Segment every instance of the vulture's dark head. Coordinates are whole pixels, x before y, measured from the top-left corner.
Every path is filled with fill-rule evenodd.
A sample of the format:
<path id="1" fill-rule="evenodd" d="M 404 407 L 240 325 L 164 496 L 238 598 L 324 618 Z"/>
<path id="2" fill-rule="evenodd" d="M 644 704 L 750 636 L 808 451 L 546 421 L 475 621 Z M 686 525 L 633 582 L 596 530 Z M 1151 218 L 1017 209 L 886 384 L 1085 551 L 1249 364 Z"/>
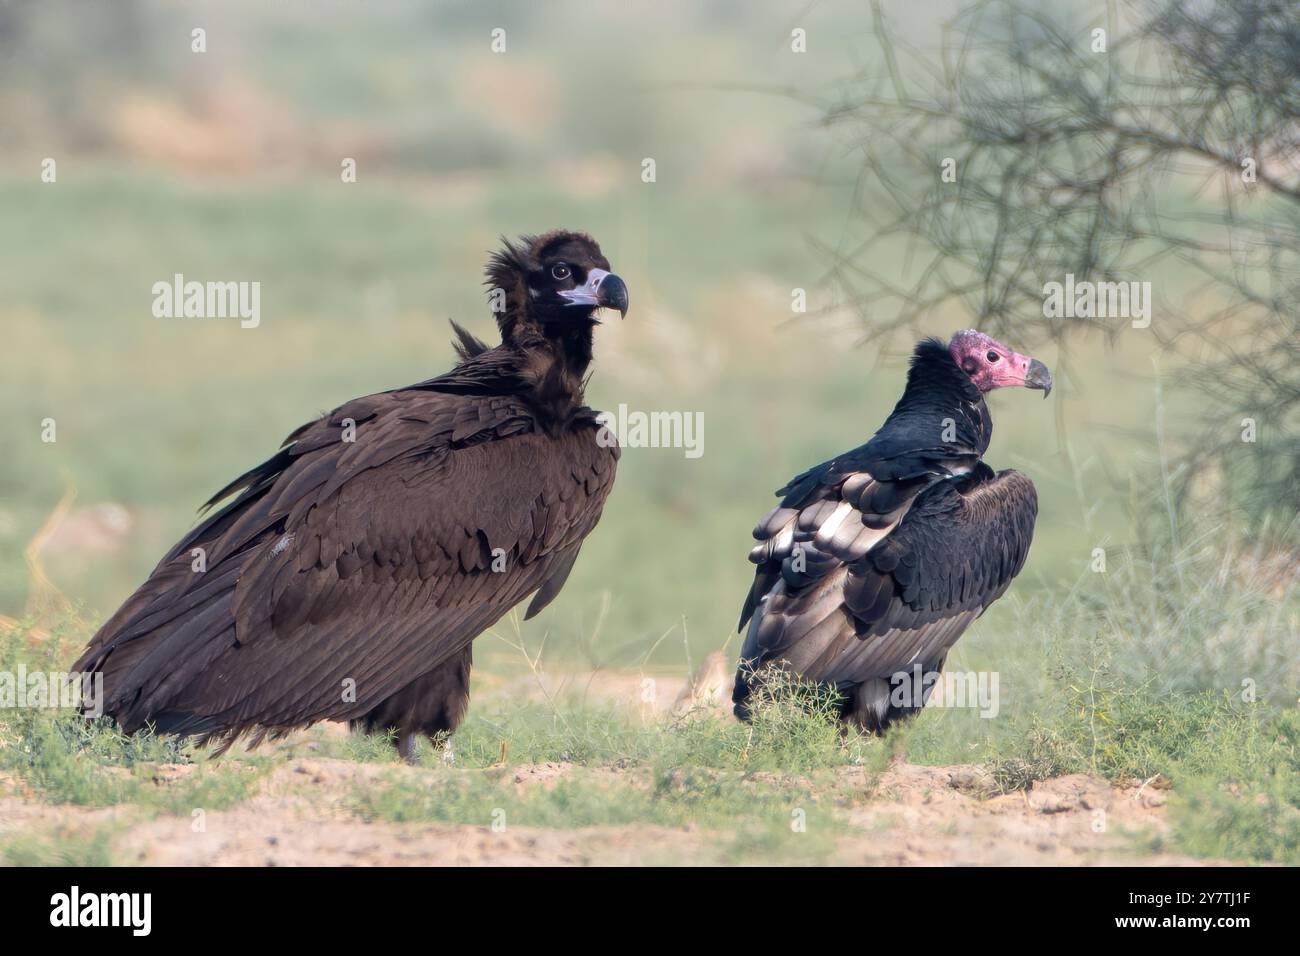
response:
<path id="1" fill-rule="evenodd" d="M 971 379 L 983 394 L 1000 387 L 1017 386 L 1044 391 L 1045 399 L 1052 387 L 1052 379 L 1049 370 L 1041 361 L 1016 353 L 986 334 L 973 329 L 960 331 L 953 336 L 948 347 L 952 359 Z"/>
<path id="2" fill-rule="evenodd" d="M 503 240 L 503 248 L 491 256 L 486 272 L 489 294 L 505 343 L 523 344 L 539 334 L 548 340 L 590 339 L 591 328 L 599 322 L 595 315 L 600 308 L 612 308 L 625 315 L 628 308 L 628 292 L 623 280 L 611 272 L 610 264 L 594 239 L 582 233 L 558 230 L 538 236 L 525 236 L 515 241 Z"/>

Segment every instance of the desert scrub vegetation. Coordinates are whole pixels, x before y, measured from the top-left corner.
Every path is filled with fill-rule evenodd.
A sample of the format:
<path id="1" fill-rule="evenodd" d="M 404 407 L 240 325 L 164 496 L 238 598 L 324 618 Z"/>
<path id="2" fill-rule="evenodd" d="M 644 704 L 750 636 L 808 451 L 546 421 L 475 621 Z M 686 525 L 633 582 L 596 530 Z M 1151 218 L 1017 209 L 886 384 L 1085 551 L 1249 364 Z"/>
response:
<path id="1" fill-rule="evenodd" d="M 743 771 L 815 772 L 849 764 L 861 764 L 880 749 L 856 732 L 843 733 L 837 725 L 838 695 L 831 690 L 785 675 L 772 675 L 756 700 L 750 722 L 743 724 L 717 712 L 698 709 L 666 722 L 631 723 L 614 711 L 555 712 L 552 741 L 533 738 L 530 748 L 532 758 L 583 763 L 615 761 L 661 767 L 696 766 Z M 455 737 L 458 749 L 469 745 L 480 760 L 497 757 L 497 748 L 489 720 L 464 727 Z"/>
<path id="2" fill-rule="evenodd" d="M 0 769 L 9 771 L 51 803 L 97 807 L 128 804 L 161 813 L 188 814 L 197 809 L 221 809 L 247 798 L 267 761 L 256 758 L 219 762 L 173 738 L 160 738 L 147 732 L 127 737 L 106 721 L 89 721 L 74 714 L 25 711 L 6 727 L 0 750 Z M 183 765 L 186 771 L 178 774 L 162 768 Z"/>
<path id="3" fill-rule="evenodd" d="M 1131 481 L 1129 507 L 1133 544 L 1107 548 L 1077 580 L 1008 604 L 1010 638 L 989 653 L 1013 688 L 1003 696 L 1003 720 L 918 722 L 899 731 L 910 757 L 934 763 L 973 758 L 985 764 L 1003 789 L 1026 789 L 1036 781 L 1068 773 L 1089 772 L 1119 783 L 1135 781 L 1172 784 L 1171 821 L 1177 849 L 1194 854 L 1271 862 L 1300 861 L 1300 761 L 1296 750 L 1300 723 L 1300 518 L 1284 522 L 1267 517 L 1253 524 L 1210 511 L 1189 516 L 1183 496 L 1185 483 L 1162 438 L 1163 404 L 1157 390 L 1154 453 Z M 1075 466 L 1074 478 L 1086 535 L 1096 539 L 1088 521 L 1085 467 Z M 1016 663 L 1029 654 L 1041 663 L 1038 680 Z"/>
<path id="4" fill-rule="evenodd" d="M 1300 712 L 1295 708 L 1300 610 L 1295 565 L 1281 543 L 1224 538 L 1213 529 L 1172 534 L 1167 514 L 1157 509 L 1159 521 L 1137 522 L 1139 546 L 1111 548 L 1105 573 L 1085 572 L 1072 583 L 1007 595 L 957 650 L 948 667 L 999 671 L 1001 700 L 996 719 L 983 719 L 971 708 L 931 708 L 877 740 L 837 727 L 835 693 L 780 675 L 758 696 L 748 724 L 704 708 L 673 718 L 653 716 L 626 702 L 593 704 L 581 694 L 490 697 L 477 702 L 447 750 L 424 746 L 421 774 L 396 766 L 353 786 L 341 800 L 362 821 L 491 825 L 498 810 L 511 825 L 566 829 L 637 824 L 699 829 L 719 862 L 826 860 L 843 828 L 843 809 L 863 801 L 894 757 L 931 765 L 982 763 L 1003 793 L 1067 773 L 1092 773 L 1119 784 L 1171 787 L 1168 834 L 1152 849 L 1258 862 L 1300 863 Z M 184 815 L 198 807 L 220 809 L 249 798 L 264 772 L 296 754 L 396 765 L 393 744 L 386 736 L 311 733 L 216 760 L 203 748 L 146 733 L 127 738 L 109 724 L 43 708 L 0 711 L 0 772 L 24 795 L 52 804 L 129 808 L 128 816 Z M 69 661 L 89 628 L 71 616 L 46 633 L 26 622 L 0 630 L 0 670 L 57 671 Z M 74 838 L 56 828 L 5 836 L 0 849 L 4 862 L 106 862 L 114 828 L 107 824 Z M 565 765 L 552 781 L 518 784 L 514 776 L 548 764 Z M 807 831 L 792 839 L 791 815 L 796 809 L 809 820 Z"/>
<path id="5" fill-rule="evenodd" d="M 508 827 L 563 829 L 635 825 L 704 830 L 719 861 L 820 862 L 834 850 L 834 835 L 843 831 L 834 816 L 835 804 L 852 796 L 815 777 L 768 776 L 700 767 L 606 772 L 590 768 L 568 773 L 553 781 L 519 786 L 514 770 L 504 767 L 464 772 L 438 771 L 432 780 L 399 771 L 388 778 L 356 785 L 347 801 L 349 808 L 369 822 L 466 824 L 504 830 Z M 656 858 L 654 848 L 643 862 L 671 862 L 670 857 Z"/>
<path id="6" fill-rule="evenodd" d="M 100 807 L 128 804 L 146 813 L 190 814 L 195 808 L 220 809 L 246 798 L 266 766 L 266 760 L 253 758 L 221 763 L 210 758 L 206 752 L 178 739 L 146 733 L 125 736 L 107 719 L 88 720 L 70 710 L 42 706 L 0 709 L 0 769 L 48 803 Z M 63 672 L 81 638 L 70 618 L 46 633 L 26 622 L 0 629 L 0 671 L 55 674 Z M 183 766 L 181 773 L 163 769 Z"/>
<path id="7" fill-rule="evenodd" d="M 1069 773 L 1092 773 L 1118 783 L 1173 785 L 1170 818 L 1175 849 L 1195 855 L 1272 862 L 1300 863 L 1300 713 L 1296 707 L 1300 676 L 1300 597 L 1295 586 L 1300 569 L 1286 549 L 1259 541 L 1247 544 L 1217 541 L 1212 531 L 1179 541 L 1176 536 L 1146 535 L 1148 544 L 1121 554 L 1101 579 L 1052 601 L 1038 600 L 1018 606 L 1015 633 L 1044 633 L 1041 680 L 1000 720 L 962 735 L 960 719 L 943 728 L 923 720 L 899 732 L 910 758 L 940 763 L 965 757 L 985 764 L 1003 790 L 1028 789 L 1034 782 Z"/>
<path id="8" fill-rule="evenodd" d="M 731 829 L 746 819 L 779 817 L 788 826 L 792 806 L 798 806 L 811 813 L 827 810 L 828 797 L 806 778 L 746 774 L 699 767 L 618 770 L 574 769 L 555 779 L 517 787 L 517 772 L 508 766 L 463 772 L 440 770 L 431 777 L 398 770 L 377 785 L 372 781 L 357 785 L 348 805 L 363 817 L 394 822 L 431 822 L 491 825 L 498 811 L 503 811 L 512 825 L 559 828 L 636 824 Z"/>
<path id="9" fill-rule="evenodd" d="M 447 763 L 465 769 L 481 769 L 502 764 L 528 764 L 552 761 L 588 766 L 695 766 L 744 771 L 814 772 L 846 765 L 873 766 L 883 749 L 868 737 L 837 727 L 839 696 L 832 690 L 785 675 L 769 675 L 764 692 L 757 693 L 751 721 L 743 724 L 711 708 L 699 707 L 671 719 L 637 719 L 626 706 L 592 704 L 579 695 L 473 707 L 447 748 L 422 746 L 418 760 L 427 767 Z M 313 742 L 313 750 L 320 755 L 367 762 L 389 763 L 397 760 L 390 734 L 373 734 Z"/>
<path id="10" fill-rule="evenodd" d="M 853 732 L 843 733 L 836 723 L 838 697 L 824 688 L 783 675 L 774 675 L 755 699 L 751 723 L 743 724 L 702 710 L 666 722 L 634 720 L 616 710 L 581 707 L 549 710 L 541 705 L 520 705 L 500 714 L 473 714 L 454 737 L 451 763 L 432 751 L 423 760 L 436 769 L 433 779 L 412 775 L 403 767 L 378 780 L 355 786 L 347 805 L 365 820 L 559 828 L 635 825 L 699 828 L 706 832 L 716 862 L 771 861 L 813 863 L 825 860 L 835 849 L 836 805 L 852 802 L 857 788 L 834 775 L 836 767 L 861 765 L 869 779 L 883 769 L 890 748 Z M 578 764 L 555 779 L 522 786 L 512 767 L 550 763 Z"/>
<path id="11" fill-rule="evenodd" d="M 834 773 L 845 765 L 860 766 L 869 781 L 883 770 L 890 748 L 854 733 L 843 734 L 828 714 L 835 697 L 804 682 L 780 678 L 780 689 L 756 701 L 754 722 L 747 725 L 706 712 L 690 713 L 671 721 L 639 721 L 624 712 L 577 705 L 554 710 L 537 703 L 472 714 L 451 743 L 451 755 L 426 747 L 421 760 L 433 777 L 401 767 L 354 786 L 346 805 L 364 819 L 398 823 L 495 824 L 564 829 L 640 824 L 705 830 L 718 861 L 757 861 L 766 853 L 788 862 L 816 862 L 834 849 L 834 806 L 851 803 L 861 788 Z M 380 734 L 341 742 L 343 750 L 362 751 L 382 762 L 393 763 L 391 744 Z M 539 766 L 544 780 L 519 787 L 518 767 L 527 781 Z M 547 767 L 556 767 L 555 779 L 546 781 Z M 797 810 L 801 827 L 791 828 Z"/>
<path id="12" fill-rule="evenodd" d="M 117 861 L 112 849 L 112 840 L 118 828 L 112 825 L 101 825 L 89 829 L 55 827 L 35 832 L 22 832 L 0 838 L 0 864 L 12 866 L 45 866 L 104 867 L 114 865 Z"/>

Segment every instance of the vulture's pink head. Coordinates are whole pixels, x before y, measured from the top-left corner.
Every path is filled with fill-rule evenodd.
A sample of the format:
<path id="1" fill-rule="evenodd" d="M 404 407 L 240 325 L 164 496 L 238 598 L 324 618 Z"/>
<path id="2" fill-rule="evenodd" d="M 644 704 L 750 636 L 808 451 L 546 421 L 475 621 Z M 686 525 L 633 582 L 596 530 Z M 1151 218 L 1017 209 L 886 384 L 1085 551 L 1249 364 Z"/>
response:
<path id="1" fill-rule="evenodd" d="M 949 352 L 954 361 L 972 380 L 983 394 L 1000 387 L 1018 386 L 1043 390 L 1046 396 L 1051 391 L 1052 383 L 1050 372 L 1042 362 L 1013 351 L 986 334 L 973 329 L 956 332 L 949 344 Z"/>

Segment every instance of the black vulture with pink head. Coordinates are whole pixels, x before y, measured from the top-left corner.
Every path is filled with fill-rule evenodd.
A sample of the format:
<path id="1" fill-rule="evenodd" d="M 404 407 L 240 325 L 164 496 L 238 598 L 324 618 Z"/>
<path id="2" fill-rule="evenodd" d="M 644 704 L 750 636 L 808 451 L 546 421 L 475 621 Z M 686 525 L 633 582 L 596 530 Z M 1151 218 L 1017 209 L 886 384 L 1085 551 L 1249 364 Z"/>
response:
<path id="1" fill-rule="evenodd" d="M 865 444 L 802 473 L 777 492 L 782 502 L 756 526 L 750 560 L 758 567 L 739 621 L 746 634 L 733 694 L 736 716 L 747 719 L 752 695 L 766 670 L 775 669 L 836 688 L 842 695 L 842 719 L 870 732 L 880 733 L 892 722 L 920 711 L 955 640 L 1008 586 L 1024 565 L 1034 529 L 1038 501 L 1032 481 L 1013 469 L 995 472 L 983 460 L 993 429 L 985 395 L 996 388 L 1018 386 L 1050 392 L 1052 376 L 1041 362 L 1015 352 L 980 331 L 959 331 L 948 344 L 929 338 L 916 345 L 902 398 L 879 431 Z"/>

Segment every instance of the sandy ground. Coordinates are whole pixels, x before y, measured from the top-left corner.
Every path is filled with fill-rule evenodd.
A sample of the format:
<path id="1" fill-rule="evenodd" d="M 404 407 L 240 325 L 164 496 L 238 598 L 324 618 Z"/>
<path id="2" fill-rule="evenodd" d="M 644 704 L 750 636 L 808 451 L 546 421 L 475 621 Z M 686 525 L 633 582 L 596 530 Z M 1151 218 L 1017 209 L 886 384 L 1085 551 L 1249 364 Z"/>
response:
<path id="1" fill-rule="evenodd" d="M 0 841 L 18 832 L 53 833 L 72 838 L 111 823 L 113 859 L 128 863 L 169 866 L 424 865 L 598 865 L 726 863 L 723 847 L 748 835 L 695 826 L 668 827 L 645 824 L 556 829 L 511 825 L 499 833 L 488 826 L 366 821 L 348 803 L 371 781 L 381 787 L 396 774 L 444 782 L 448 773 L 506 775 L 518 791 L 550 786 L 570 775 L 610 786 L 611 797 L 648 784 L 648 772 L 552 763 L 495 768 L 491 771 L 412 767 L 290 755 L 259 782 L 252 796 L 229 809 L 207 811 L 198 833 L 190 816 L 145 816 L 131 806 L 95 809 L 45 804 L 15 779 L 0 775 Z M 897 762 L 878 775 L 846 766 L 823 784 L 834 791 L 838 827 L 820 862 L 885 865 L 1201 865 L 1204 861 L 1165 853 L 1144 855 L 1138 848 L 1167 833 L 1166 791 L 1158 783 L 1120 787 L 1081 773 L 1038 783 L 1031 791 L 998 795 L 986 771 L 975 765 L 936 767 Z M 694 706 L 715 706 L 729 696 L 730 675 L 720 654 L 708 656 L 692 679 L 659 677 L 648 704 L 643 674 L 533 674 L 492 687 L 486 696 L 549 698 L 577 694 L 589 703 L 614 703 L 662 715 Z M 153 773 L 156 786 L 168 787 L 194 771 L 192 765 L 161 765 Z M 347 734 L 340 725 L 323 725 L 326 734 Z M 292 737 L 285 744 L 287 754 L 302 754 Z M 758 773 L 748 778 L 755 786 L 772 782 Z M 762 851 L 745 859 L 761 862 Z"/>
<path id="2" fill-rule="evenodd" d="M 486 826 L 367 822 L 346 807 L 346 797 L 371 778 L 390 774 L 434 775 L 449 771 L 295 758 L 262 779 L 255 796 L 228 810 L 207 812 L 203 832 L 195 832 L 188 816 L 134 820 L 132 808 L 93 809 L 48 806 L 15 794 L 0 798 L 0 839 L 15 830 L 52 829 L 69 835 L 113 820 L 120 825 L 112 845 L 117 859 L 147 865 L 183 866 L 198 865 L 612 865 L 716 862 L 720 833 L 695 827 L 630 825 L 561 830 L 511 826 L 499 833 Z M 874 780 L 855 767 L 837 773 L 835 791 L 851 794 L 827 862 L 896 865 L 1080 865 L 1113 864 L 1182 865 L 1204 862 L 1168 854 L 1137 855 L 1132 835 L 1165 832 L 1165 791 L 1151 787 L 1114 787 L 1097 778 L 1077 774 L 1043 782 L 1027 793 L 989 796 L 987 775 L 976 766 L 930 767 L 898 763 Z M 581 769 L 568 764 L 551 763 L 506 769 L 516 788 L 547 787 L 570 773 L 607 774 L 611 783 L 636 786 L 635 771 Z M 191 771 L 189 766 L 159 767 L 157 782 L 161 787 Z M 16 788 L 12 780 L 0 782 L 11 795 Z"/>

